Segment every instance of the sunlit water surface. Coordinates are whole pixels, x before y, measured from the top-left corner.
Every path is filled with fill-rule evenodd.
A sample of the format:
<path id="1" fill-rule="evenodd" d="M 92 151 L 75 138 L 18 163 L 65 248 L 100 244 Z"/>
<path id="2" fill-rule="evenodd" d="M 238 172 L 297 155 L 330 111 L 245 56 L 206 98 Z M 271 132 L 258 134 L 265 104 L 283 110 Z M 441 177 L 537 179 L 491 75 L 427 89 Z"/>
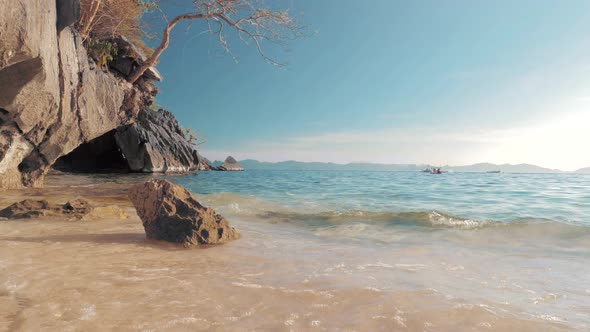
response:
<path id="1" fill-rule="evenodd" d="M 145 239 L 141 224 L 125 195 L 128 185 L 147 179 L 139 175 L 51 175 L 45 188 L 5 192 L 0 199 L 1 207 L 26 197 L 62 202 L 79 195 L 89 199 L 97 206 L 117 206 L 124 211 L 113 212 L 108 209 L 84 221 L 42 220 L 0 222 L 0 330 L 128 331 L 260 330 L 451 331 L 553 331 L 590 329 L 590 175 L 458 174 L 435 175 L 397 172 L 250 171 L 234 173 L 213 172 L 168 178 L 191 189 L 202 202 L 215 208 L 244 234 L 240 240 L 221 246 L 188 250 Z"/>

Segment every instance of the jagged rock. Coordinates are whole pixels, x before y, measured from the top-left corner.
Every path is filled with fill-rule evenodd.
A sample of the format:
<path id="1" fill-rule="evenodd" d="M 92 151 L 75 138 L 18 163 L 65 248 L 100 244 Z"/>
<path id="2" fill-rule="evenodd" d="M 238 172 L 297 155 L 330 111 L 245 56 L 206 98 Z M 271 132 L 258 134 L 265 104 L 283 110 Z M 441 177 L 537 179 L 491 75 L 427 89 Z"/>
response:
<path id="1" fill-rule="evenodd" d="M 54 213 L 53 212 L 50 207 L 50 204 L 45 200 L 32 200 L 28 199 L 20 202 L 15 203 L 7 207 L 0 211 L 0 217 L 11 219 L 25 219 L 39 217 Z"/>
<path id="2" fill-rule="evenodd" d="M 156 172 L 175 172 L 180 173 L 197 170 L 200 158 L 196 150 L 186 138 L 185 134 L 172 113 L 164 110 L 156 111 L 144 110 L 139 113 L 134 124 L 118 129 L 115 136 L 118 146 L 128 162 L 129 166 L 132 171 L 151 173 Z"/>
<path id="3" fill-rule="evenodd" d="M 198 154 L 171 113 L 164 111 L 141 111 L 134 124 L 121 127 L 93 140 L 83 144 L 67 155 L 57 160 L 53 167 L 58 170 L 69 172 L 142 172 L 149 173 L 160 172 L 183 173 L 198 170 L 214 170 L 203 157 Z"/>
<path id="4" fill-rule="evenodd" d="M 92 212 L 93 208 L 88 201 L 79 198 L 72 201 L 67 202 L 64 206 L 63 204 L 63 209 L 64 213 L 68 214 L 77 215 L 85 215 L 91 212 Z"/>
<path id="5" fill-rule="evenodd" d="M 47 171 L 58 158 L 70 152 L 78 146 L 123 125 L 129 124 L 139 111 L 152 102 L 154 90 L 144 92 L 138 85 L 133 85 L 109 72 L 101 72 L 88 58 L 80 37 L 70 26 L 77 10 L 67 4 L 78 5 L 78 0 L 57 0 L 60 4 L 58 13 L 56 0 L 0 0 L 0 92 L 0 188 L 16 188 L 26 186 L 40 186 Z"/>
<path id="6" fill-rule="evenodd" d="M 18 166 L 33 150 L 42 139 L 47 128 L 40 119 L 51 119 L 57 116 L 59 101 L 59 80 L 56 21 L 56 6 L 47 6 L 44 0 L 0 0 L 0 61 L 0 109 L 3 109 L 0 127 L 4 142 L 12 142 L 3 148 L 8 152 L 0 162 L 0 185 L 5 188 L 19 185 L 21 176 Z"/>
<path id="7" fill-rule="evenodd" d="M 71 26 L 79 20 L 80 16 L 80 5 L 79 0 L 57 0 L 57 15 L 58 13 L 57 22 L 57 27 L 58 31 L 62 30 L 66 27 Z"/>
<path id="8" fill-rule="evenodd" d="M 88 201 L 82 199 L 78 199 L 68 202 L 64 205 L 52 204 L 45 200 L 34 200 L 28 199 L 13 204 L 1 210 L 0 211 L 0 218 L 13 219 L 26 219 L 44 217 L 65 215 L 69 218 L 81 219 L 84 216 L 92 212 L 93 208 Z"/>
<path id="9" fill-rule="evenodd" d="M 203 206 L 185 189 L 168 181 L 159 179 L 153 179 L 144 183 L 133 186 L 129 191 L 129 196 L 135 207 L 144 227 L 148 239 L 162 240 L 189 246 L 200 244 L 218 244 L 239 238 L 239 232 L 229 225 L 228 221 L 212 209 Z"/>
<path id="10" fill-rule="evenodd" d="M 219 170 L 226 171 L 244 171 L 244 168 L 239 164 L 235 158 L 228 156 L 225 161 L 219 168 Z"/>
<path id="11" fill-rule="evenodd" d="M 197 170 L 202 171 L 209 171 L 218 170 L 218 168 L 213 166 L 209 160 L 199 154 L 198 156 L 199 158 L 199 162 L 197 168 Z"/>
<path id="12" fill-rule="evenodd" d="M 109 65 L 127 77 L 131 75 L 134 70 L 143 62 L 147 59 L 145 52 L 139 48 L 125 37 L 123 36 L 119 36 L 114 41 L 118 49 L 118 53 L 115 60 Z M 162 81 L 162 77 L 158 70 L 154 67 L 150 67 L 145 71 L 146 72 L 142 75 L 151 80 Z"/>
<path id="13" fill-rule="evenodd" d="M 33 151 L 33 145 L 28 142 L 23 136 L 19 135 L 16 128 L 7 126 L 2 126 L 2 132 L 0 132 L 0 188 L 17 188 L 23 185 L 18 167 L 22 160 Z"/>

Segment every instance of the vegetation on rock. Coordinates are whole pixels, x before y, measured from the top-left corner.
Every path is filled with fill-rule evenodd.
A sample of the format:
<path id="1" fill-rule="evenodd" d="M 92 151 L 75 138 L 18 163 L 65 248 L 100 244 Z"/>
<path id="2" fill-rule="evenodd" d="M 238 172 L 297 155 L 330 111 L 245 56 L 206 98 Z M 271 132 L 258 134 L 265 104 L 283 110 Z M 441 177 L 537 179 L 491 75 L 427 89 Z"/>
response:
<path id="1" fill-rule="evenodd" d="M 114 56 L 116 56 L 118 52 L 117 48 L 113 46 L 112 42 L 108 41 L 90 40 L 88 44 L 88 51 L 94 59 L 96 59 L 98 67 L 102 69 L 106 67 L 109 62 L 114 60 Z"/>
<path id="2" fill-rule="evenodd" d="M 133 83 L 141 77 L 145 71 L 154 66 L 163 52 L 169 46 L 171 30 L 179 23 L 186 20 L 199 20 L 203 21 L 211 35 L 216 37 L 223 49 L 232 55 L 226 35 L 228 30 L 236 34 L 239 40 L 247 44 L 252 42 L 264 60 L 271 64 L 279 66 L 283 65 L 264 51 L 263 44 L 269 44 L 283 46 L 286 41 L 303 35 L 304 28 L 285 10 L 275 10 L 266 6 L 262 0 L 184 0 L 186 8 L 185 12 L 168 20 L 165 14 L 158 4 L 158 0 L 81 0 L 81 17 L 78 25 L 83 39 L 94 38 L 103 40 L 123 35 L 136 45 L 145 48 L 142 40 L 144 29 L 141 18 L 146 11 L 158 10 L 166 22 L 159 44 L 151 54 L 134 71 L 128 78 L 129 82 Z"/>
<path id="3" fill-rule="evenodd" d="M 146 37 L 146 25 L 142 23 L 141 19 L 143 14 L 152 8 L 151 4 L 136 0 L 80 0 L 80 18 L 78 22 L 78 29 L 82 38 L 86 43 L 90 54 L 101 68 L 107 65 L 108 62 L 113 61 L 117 53 L 117 48 L 113 46 L 112 40 L 120 36 L 124 36 L 132 43 L 148 55 L 153 51 L 145 45 L 143 38 Z"/>
<path id="4" fill-rule="evenodd" d="M 144 48 L 143 39 L 146 27 L 141 21 L 142 15 L 153 7 L 148 3 L 137 0 L 80 0 L 80 19 L 78 23 L 78 29 L 83 39 L 93 38 L 100 40 L 107 40 L 121 35 L 125 36 L 135 44 Z"/>

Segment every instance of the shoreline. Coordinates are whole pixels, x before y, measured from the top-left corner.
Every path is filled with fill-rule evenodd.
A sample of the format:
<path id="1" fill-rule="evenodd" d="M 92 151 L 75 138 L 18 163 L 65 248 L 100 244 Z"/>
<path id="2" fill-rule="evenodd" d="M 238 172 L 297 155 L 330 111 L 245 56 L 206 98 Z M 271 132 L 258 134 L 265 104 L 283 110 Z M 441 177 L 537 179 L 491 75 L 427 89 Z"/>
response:
<path id="1" fill-rule="evenodd" d="M 448 282 L 432 276 L 468 277 L 465 258 L 445 256 L 446 249 L 437 244 L 420 243 L 402 238 L 392 245 L 367 247 L 358 243 L 315 235 L 290 223 L 284 224 L 252 217 L 229 215 L 230 220 L 242 233 L 242 239 L 221 245 L 184 249 L 171 244 L 146 240 L 141 223 L 126 196 L 126 189 L 131 183 L 144 180 L 146 176 L 113 178 L 111 182 L 98 182 L 96 177 L 59 175 L 50 177 L 46 188 L 18 192 L 57 201 L 77 194 L 101 206 L 119 206 L 128 216 L 97 216 L 88 220 L 67 222 L 56 220 L 0 221 L 0 285 L 4 285 L 0 297 L 0 307 L 10 328 L 19 327 L 24 330 L 73 328 L 87 330 L 242 330 L 246 329 L 349 330 L 452 331 L 460 330 L 529 331 L 562 331 L 572 327 L 551 317 L 536 317 L 516 306 L 485 300 L 463 293 L 440 287 Z M 448 265 L 430 264 L 438 260 Z M 476 290 L 471 285 L 463 291 Z"/>

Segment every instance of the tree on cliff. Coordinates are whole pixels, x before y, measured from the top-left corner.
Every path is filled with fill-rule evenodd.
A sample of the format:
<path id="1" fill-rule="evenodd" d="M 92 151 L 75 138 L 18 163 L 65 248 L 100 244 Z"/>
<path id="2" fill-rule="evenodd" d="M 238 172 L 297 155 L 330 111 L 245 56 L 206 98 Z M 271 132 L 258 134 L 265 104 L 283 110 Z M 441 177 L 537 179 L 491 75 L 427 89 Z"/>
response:
<path id="1" fill-rule="evenodd" d="M 134 83 L 149 68 L 155 65 L 161 55 L 168 47 L 170 42 L 171 30 L 180 22 L 190 20 L 201 20 L 205 22 L 208 32 L 216 37 L 222 47 L 231 55 L 226 34 L 230 31 L 234 33 L 239 40 L 247 44 L 252 43 L 265 61 L 273 65 L 282 66 L 282 64 L 266 53 L 263 48 L 264 44 L 270 44 L 284 46 L 285 41 L 302 36 L 305 28 L 297 23 L 288 11 L 271 9 L 264 4 L 263 0 L 182 0 L 187 5 L 187 11 L 169 20 L 163 15 L 166 22 L 162 35 L 160 44 L 156 47 L 154 51 L 128 78 L 129 82 Z M 119 0 L 84 0 L 88 12 L 82 16 L 82 35 L 88 35 L 101 6 L 107 6 L 111 2 L 115 3 Z M 133 0 L 141 8 L 156 9 L 162 12 L 158 4 L 158 0 Z"/>

